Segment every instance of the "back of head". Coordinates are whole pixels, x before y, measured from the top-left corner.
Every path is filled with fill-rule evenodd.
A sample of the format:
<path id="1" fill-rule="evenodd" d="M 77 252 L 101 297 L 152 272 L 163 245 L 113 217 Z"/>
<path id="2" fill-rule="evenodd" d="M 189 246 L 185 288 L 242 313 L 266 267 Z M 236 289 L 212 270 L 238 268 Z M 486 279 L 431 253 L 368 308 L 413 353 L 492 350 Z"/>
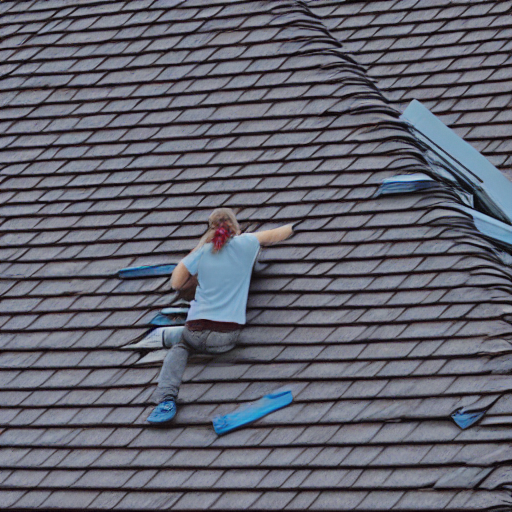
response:
<path id="1" fill-rule="evenodd" d="M 239 224 L 232 209 L 228 208 L 216 208 L 209 217 L 209 226 L 207 231 L 200 241 L 199 246 L 211 242 L 213 243 L 212 252 L 219 252 L 229 239 L 241 232 Z"/>

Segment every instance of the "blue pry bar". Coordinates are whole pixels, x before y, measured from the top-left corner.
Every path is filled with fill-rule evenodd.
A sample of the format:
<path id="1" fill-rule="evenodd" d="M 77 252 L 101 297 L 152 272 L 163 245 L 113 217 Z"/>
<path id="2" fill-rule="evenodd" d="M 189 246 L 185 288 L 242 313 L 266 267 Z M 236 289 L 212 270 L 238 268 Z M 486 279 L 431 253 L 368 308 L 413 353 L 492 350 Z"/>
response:
<path id="1" fill-rule="evenodd" d="M 131 278 L 147 277 L 160 276 L 164 276 L 171 275 L 173 271 L 177 264 L 166 264 L 162 265 L 145 266 L 125 268 L 118 271 L 118 277 L 122 279 Z"/>
<path id="2" fill-rule="evenodd" d="M 264 416 L 288 405 L 293 402 L 293 396 L 291 391 L 284 391 L 266 395 L 256 402 L 243 406 L 229 414 L 222 416 L 215 417 L 212 422 L 215 432 L 219 435 L 225 434 L 235 429 L 253 422 Z"/>

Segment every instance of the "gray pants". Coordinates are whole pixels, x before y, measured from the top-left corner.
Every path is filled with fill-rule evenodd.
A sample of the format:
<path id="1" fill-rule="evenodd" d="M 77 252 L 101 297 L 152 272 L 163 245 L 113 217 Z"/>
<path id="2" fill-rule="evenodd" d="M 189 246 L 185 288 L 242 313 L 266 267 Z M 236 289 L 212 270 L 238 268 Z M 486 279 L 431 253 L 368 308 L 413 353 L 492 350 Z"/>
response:
<path id="1" fill-rule="evenodd" d="M 158 380 L 158 386 L 152 396 L 153 402 L 158 403 L 167 400 L 176 399 L 189 356 L 191 351 L 212 354 L 217 354 L 226 352 L 234 348 L 236 344 L 241 331 L 239 330 L 225 333 L 208 330 L 198 331 L 191 331 L 185 328 L 183 332 L 182 339 L 170 349 L 165 358 Z"/>

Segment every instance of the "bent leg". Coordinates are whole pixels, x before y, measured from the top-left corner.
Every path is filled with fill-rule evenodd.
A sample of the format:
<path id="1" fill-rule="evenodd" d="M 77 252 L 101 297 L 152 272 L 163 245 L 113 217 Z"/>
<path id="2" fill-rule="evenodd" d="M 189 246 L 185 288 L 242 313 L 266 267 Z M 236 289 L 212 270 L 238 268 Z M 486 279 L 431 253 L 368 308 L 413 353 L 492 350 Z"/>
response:
<path id="1" fill-rule="evenodd" d="M 152 396 L 153 402 L 158 403 L 167 400 L 176 400 L 182 379 L 187 363 L 191 347 L 183 338 L 169 350 L 164 360 L 158 379 L 158 386 Z"/>
<path id="2" fill-rule="evenodd" d="M 191 349 L 192 350 L 205 353 L 218 354 L 228 351 L 234 348 L 240 334 L 240 330 L 224 333 L 216 332 L 207 330 L 201 331 L 189 331 L 186 327 L 183 332 L 182 339 L 170 349 L 165 358 L 158 380 L 158 386 L 152 396 L 153 402 L 158 403 L 168 400 L 176 400 Z"/>

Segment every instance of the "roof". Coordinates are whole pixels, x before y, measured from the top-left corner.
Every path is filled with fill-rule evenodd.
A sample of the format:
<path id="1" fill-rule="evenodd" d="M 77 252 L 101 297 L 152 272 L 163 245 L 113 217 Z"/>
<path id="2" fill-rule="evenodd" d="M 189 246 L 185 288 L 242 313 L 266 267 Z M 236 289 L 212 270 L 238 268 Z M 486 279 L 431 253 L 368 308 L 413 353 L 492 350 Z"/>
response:
<path id="1" fill-rule="evenodd" d="M 418 99 L 508 176 L 512 179 L 512 166 L 510 141 L 512 114 L 510 108 L 512 104 L 512 63 L 511 16 L 512 4 L 509 0 L 497 1 L 483 1 L 403 0 L 375 1 L 359 0 L 347 1 L 311 0 L 308 5 L 337 39 L 343 42 L 344 49 L 367 68 L 368 75 L 377 81 L 379 88 L 392 105 L 402 111 L 412 99 Z"/>
<path id="2" fill-rule="evenodd" d="M 511 382 L 510 271 L 460 208 L 456 195 L 442 185 L 414 194 L 374 197 L 383 179 L 396 174 L 430 172 L 417 141 L 399 117 L 403 101 L 413 97 L 435 102 L 433 110 L 504 170 L 510 167 L 510 146 L 502 127 L 508 125 L 505 88 L 509 42 L 494 49 L 495 32 L 508 22 L 501 2 L 459 2 L 446 9 L 422 1 L 374 2 L 179 0 L 100 1 L 1 2 L 2 18 L 0 102 L 1 149 L 0 390 L 0 501 L 4 509 L 177 510 L 225 509 L 350 510 L 506 510 L 509 505 Z M 160 363 L 138 366 L 142 354 L 119 349 L 147 331 L 151 317 L 173 300 L 167 277 L 119 280 L 117 270 L 130 266 L 174 263 L 195 245 L 213 206 L 232 206 L 248 231 L 299 221 L 294 238 L 264 251 L 259 272 L 254 277 L 240 347 L 220 358 L 194 357 L 187 368 L 175 424 L 164 431 L 145 425 Z M 471 59 L 460 73 L 478 85 L 478 94 L 472 86 L 404 89 L 402 66 L 389 61 L 387 74 L 378 62 L 407 48 L 408 18 L 418 30 L 436 30 L 421 20 L 442 16 L 441 45 L 432 40 L 430 63 L 465 62 L 463 39 L 476 39 L 469 51 L 505 59 L 487 61 L 480 75 L 470 75 Z M 294 404 L 236 432 L 217 438 L 211 427 L 211 418 L 283 386 L 293 389 Z M 450 420 L 450 413 L 464 406 L 488 409 L 481 423 L 463 431 Z M 335 28 L 334 5 L 357 31 L 358 38 Z M 466 21 L 461 38 L 449 39 L 449 16 Z M 407 77 L 419 80 L 410 55 Z M 388 14 L 399 13 L 391 24 L 382 12 L 392 3 Z M 375 35 L 373 22 L 383 25 L 380 37 Z M 489 15 L 479 15 L 479 6 L 489 6 Z M 449 80 L 434 70 L 429 76 Z"/>

